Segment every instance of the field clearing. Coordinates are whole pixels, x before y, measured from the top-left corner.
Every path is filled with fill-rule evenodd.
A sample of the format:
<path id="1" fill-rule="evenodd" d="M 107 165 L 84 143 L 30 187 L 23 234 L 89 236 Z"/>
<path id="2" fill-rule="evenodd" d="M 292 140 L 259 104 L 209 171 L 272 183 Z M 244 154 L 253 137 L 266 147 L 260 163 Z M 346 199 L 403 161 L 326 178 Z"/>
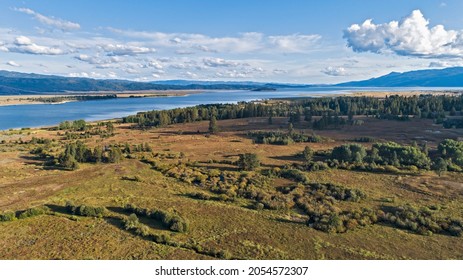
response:
<path id="1" fill-rule="evenodd" d="M 188 195 L 205 189 L 157 171 L 150 164 L 143 162 L 142 157 L 155 158 L 164 165 L 191 164 L 199 168 L 235 172 L 238 168 L 232 164 L 243 153 L 256 153 L 262 161 L 262 168 L 282 168 L 287 164 L 302 162 L 297 155 L 308 145 L 315 151 L 330 149 L 358 137 L 367 136 L 383 141 L 393 141 L 409 144 L 414 140 L 418 142 L 427 141 L 432 148 L 445 138 L 454 138 L 463 134 L 463 129 L 441 129 L 428 120 L 388 121 L 362 117 L 364 126 L 348 126 L 335 130 L 312 131 L 303 122 L 294 129 L 330 138 L 323 143 L 297 143 L 289 145 L 254 144 L 245 132 L 255 130 L 287 130 L 287 118 L 276 118 L 270 126 L 265 118 L 229 120 L 218 121 L 220 132 L 215 135 L 206 134 L 208 121 L 173 125 L 162 128 L 136 129 L 127 124 L 115 124 L 115 136 L 107 138 L 93 137 L 82 140 L 90 147 L 120 143 L 140 144 L 149 143 L 153 151 L 113 164 L 82 164 L 77 171 L 67 171 L 44 167 L 42 161 L 29 153 L 33 145 L 14 143 L 20 139 L 25 142 L 36 136 L 65 142 L 59 131 L 32 130 L 16 134 L 3 131 L 7 143 L 0 145 L 0 210 L 21 210 L 40 205 L 48 205 L 54 211 L 50 214 L 0 223 L 0 258 L 5 259 L 209 259 L 214 257 L 189 249 L 153 242 L 124 229 L 119 219 L 129 216 L 122 209 L 128 202 L 144 208 L 155 208 L 178 213 L 190 222 L 188 233 L 174 233 L 147 219 L 142 220 L 152 233 L 168 235 L 175 242 L 227 251 L 232 258 L 241 259 L 463 259 L 463 238 L 439 234 L 425 236 L 381 224 L 371 225 L 343 233 L 326 233 L 306 226 L 299 213 L 292 210 L 253 210 L 248 199 L 239 198 L 234 201 L 204 200 L 193 199 Z M 377 208 L 410 203 L 430 207 L 439 207 L 441 215 L 463 216 L 463 177 L 461 173 L 448 172 L 440 176 L 432 172 L 393 174 L 334 169 L 320 171 L 306 172 L 306 176 L 313 182 L 338 184 L 365 192 L 368 198 L 358 203 L 340 201 L 338 205 L 344 209 Z M 72 216 L 63 210 L 67 201 L 81 204 L 107 207 L 109 217 L 100 218 Z M 288 187 L 296 184 L 292 180 L 275 177 L 270 188 Z"/>

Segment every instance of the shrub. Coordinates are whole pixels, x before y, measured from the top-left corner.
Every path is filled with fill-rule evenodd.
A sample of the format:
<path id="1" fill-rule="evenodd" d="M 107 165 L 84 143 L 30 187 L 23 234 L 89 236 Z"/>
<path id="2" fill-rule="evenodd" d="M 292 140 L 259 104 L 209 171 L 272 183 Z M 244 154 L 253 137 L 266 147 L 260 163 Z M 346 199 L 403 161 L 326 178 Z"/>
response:
<path id="1" fill-rule="evenodd" d="M 208 194 L 203 192 L 199 192 L 191 194 L 190 193 L 190 197 L 197 199 L 204 200 L 210 200 L 211 198 L 212 197 Z"/>
<path id="2" fill-rule="evenodd" d="M 124 228 L 127 230 L 135 229 L 139 227 L 139 220 L 136 214 L 133 213 L 129 215 L 129 217 L 124 218 L 123 221 Z"/>
<path id="3" fill-rule="evenodd" d="M 48 207 L 44 206 L 38 206 L 40 207 L 36 207 L 28 209 L 20 213 L 18 217 L 19 219 L 23 219 L 31 217 L 36 216 L 42 215 L 47 213 L 51 210 Z"/>
<path id="4" fill-rule="evenodd" d="M 166 227 L 172 231 L 181 232 L 186 232 L 188 229 L 188 222 L 177 214 L 164 211 L 156 209 L 149 209 L 139 208 L 132 204 L 128 204 L 123 208 L 128 212 L 132 212 L 135 216 L 135 214 L 149 218 L 154 219 L 162 223 Z"/>
<path id="5" fill-rule="evenodd" d="M 308 182 L 308 180 L 306 176 L 302 171 L 295 169 L 284 169 L 280 171 L 280 176 L 287 179 L 293 180 L 297 182 L 306 183 Z"/>
<path id="6" fill-rule="evenodd" d="M 14 212 L 10 211 L 7 211 L 0 214 L 0 222 L 8 221 L 12 221 L 16 219 L 16 216 Z"/>
<path id="7" fill-rule="evenodd" d="M 77 215 L 91 217 L 103 217 L 105 212 L 106 212 L 106 208 L 104 207 L 97 207 L 84 205 L 76 206 L 71 202 L 67 202 L 65 207 L 68 212 L 74 215 Z"/>
<path id="8" fill-rule="evenodd" d="M 250 171 L 254 170 L 260 166 L 260 161 L 258 158 L 257 154 L 251 153 L 244 153 L 246 154 L 241 154 L 239 155 L 239 159 L 237 162 L 238 167 L 242 170 L 249 171 Z"/>

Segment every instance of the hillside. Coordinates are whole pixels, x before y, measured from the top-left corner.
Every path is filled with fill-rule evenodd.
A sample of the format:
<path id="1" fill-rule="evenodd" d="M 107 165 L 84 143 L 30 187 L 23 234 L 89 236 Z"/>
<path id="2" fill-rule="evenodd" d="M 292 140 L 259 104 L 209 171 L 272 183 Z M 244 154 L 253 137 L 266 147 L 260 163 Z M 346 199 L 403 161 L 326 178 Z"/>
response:
<path id="1" fill-rule="evenodd" d="M 338 84 L 336 86 L 363 87 L 463 87 L 463 67 L 454 67 L 450 68 L 431 70 L 420 70 L 401 73 L 396 72 L 392 72 L 386 75 L 379 77 L 361 81 L 355 81 Z"/>
<path id="2" fill-rule="evenodd" d="M 144 82 L 138 82 L 123 80 L 110 80 L 70 77 L 33 74 L 5 71 L 0 71 L 0 94 L 28 94 L 51 93 L 56 93 L 68 91 L 129 91 L 152 90 L 176 90 L 199 89 L 211 89 L 250 90 L 261 87 L 262 84 L 256 83 L 214 82 L 185 81 L 181 83 L 171 83 L 167 82 L 164 84 Z"/>

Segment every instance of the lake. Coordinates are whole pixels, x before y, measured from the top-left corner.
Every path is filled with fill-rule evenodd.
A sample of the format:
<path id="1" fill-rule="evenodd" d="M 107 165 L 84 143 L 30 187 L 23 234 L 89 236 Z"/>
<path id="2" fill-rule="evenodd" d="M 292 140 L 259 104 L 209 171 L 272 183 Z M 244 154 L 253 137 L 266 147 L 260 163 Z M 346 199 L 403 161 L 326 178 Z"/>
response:
<path id="1" fill-rule="evenodd" d="M 201 104 L 224 103 L 235 103 L 241 101 L 248 101 L 275 98 L 292 98 L 317 95 L 322 94 L 326 95 L 344 93 L 352 91 L 370 91 L 374 90 L 389 91 L 412 90 L 432 90 L 436 88 L 368 88 L 313 87 L 309 88 L 302 88 L 280 89 L 276 91 L 206 91 L 202 93 L 183 96 L 139 98 L 123 98 L 76 102 L 71 102 L 59 104 L 44 104 L 0 106 L 0 130 L 6 130 L 12 128 L 37 127 L 55 125 L 63 121 L 81 119 L 88 121 L 102 120 L 122 117 L 143 111 L 178 108 L 192 106 Z M 448 90 L 455 90 L 455 88 L 448 88 Z"/>

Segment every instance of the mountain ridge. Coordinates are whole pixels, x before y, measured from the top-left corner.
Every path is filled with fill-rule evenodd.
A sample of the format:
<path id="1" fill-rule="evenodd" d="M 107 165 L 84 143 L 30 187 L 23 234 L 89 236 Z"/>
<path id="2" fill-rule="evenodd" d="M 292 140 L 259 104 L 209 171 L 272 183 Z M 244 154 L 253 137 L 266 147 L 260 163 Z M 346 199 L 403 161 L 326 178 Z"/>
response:
<path id="1" fill-rule="evenodd" d="M 452 67 L 441 69 L 430 69 L 410 71 L 401 73 L 397 72 L 391 72 L 385 75 L 365 80 L 347 82 L 331 85 L 323 85 L 272 83 L 245 81 L 210 81 L 188 80 L 172 80 L 145 82 L 111 79 L 98 79 L 74 77 L 68 77 L 53 75 L 47 75 L 0 70 L 0 95 L 15 94 L 32 94 L 55 93 L 74 91 L 82 92 L 107 91 L 131 91 L 154 90 L 186 90 L 191 89 L 202 90 L 253 90 L 261 88 L 300 88 L 318 86 L 359 87 L 463 87 L 463 67 Z"/>
<path id="2" fill-rule="evenodd" d="M 335 86 L 364 87 L 463 87 L 463 67 L 449 67 L 451 68 L 417 70 L 399 73 L 400 72 L 391 72 L 388 74 L 378 77 L 365 80 L 348 82 L 337 84 Z"/>

